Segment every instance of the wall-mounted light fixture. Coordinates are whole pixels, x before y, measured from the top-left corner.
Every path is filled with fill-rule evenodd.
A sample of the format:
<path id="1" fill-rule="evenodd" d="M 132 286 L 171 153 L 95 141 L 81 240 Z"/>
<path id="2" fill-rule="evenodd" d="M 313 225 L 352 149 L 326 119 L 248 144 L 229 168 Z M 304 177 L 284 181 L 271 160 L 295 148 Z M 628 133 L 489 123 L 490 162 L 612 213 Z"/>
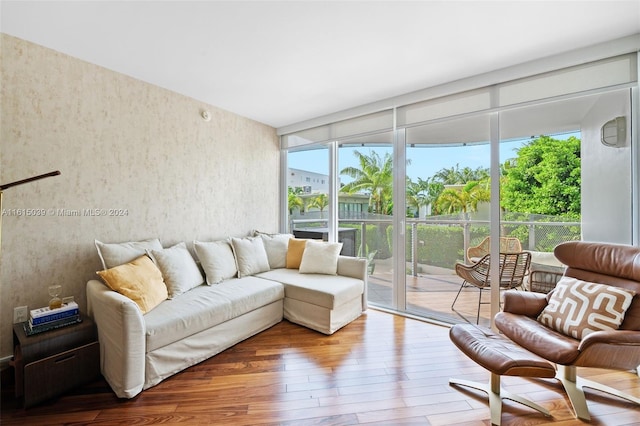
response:
<path id="1" fill-rule="evenodd" d="M 610 147 L 623 147 L 626 142 L 626 116 L 619 116 L 605 123 L 601 128 L 601 141 L 603 145 Z"/>

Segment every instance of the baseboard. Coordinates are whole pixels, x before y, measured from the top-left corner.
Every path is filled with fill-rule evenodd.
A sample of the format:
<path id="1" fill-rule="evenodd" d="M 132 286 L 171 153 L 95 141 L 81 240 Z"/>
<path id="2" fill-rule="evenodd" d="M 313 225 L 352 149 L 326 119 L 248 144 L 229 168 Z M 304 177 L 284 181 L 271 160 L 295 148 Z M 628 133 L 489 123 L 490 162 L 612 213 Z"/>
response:
<path id="1" fill-rule="evenodd" d="M 4 369 L 9 367 L 9 363 L 13 357 L 11 356 L 5 356 L 7 357 L 0 358 L 0 370 L 4 370 Z"/>

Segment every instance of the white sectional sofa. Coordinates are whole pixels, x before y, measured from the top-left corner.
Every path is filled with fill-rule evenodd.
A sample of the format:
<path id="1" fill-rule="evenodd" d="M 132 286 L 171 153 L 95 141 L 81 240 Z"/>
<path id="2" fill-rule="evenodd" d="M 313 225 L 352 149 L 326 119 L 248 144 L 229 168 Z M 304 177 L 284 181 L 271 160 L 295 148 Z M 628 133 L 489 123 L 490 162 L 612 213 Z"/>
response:
<path id="1" fill-rule="evenodd" d="M 112 244 L 96 243 L 104 268 L 99 274 L 102 279 L 90 280 L 87 284 L 88 313 L 97 323 L 100 345 L 102 374 L 119 398 L 131 398 L 175 373 L 200 362 L 280 322 L 283 318 L 325 334 L 331 334 L 360 316 L 367 308 L 367 259 L 339 256 L 340 245 L 295 239 L 288 234 L 260 234 L 254 237 L 212 242 L 193 242 L 193 256 L 184 243 L 164 249 L 158 240 Z"/>

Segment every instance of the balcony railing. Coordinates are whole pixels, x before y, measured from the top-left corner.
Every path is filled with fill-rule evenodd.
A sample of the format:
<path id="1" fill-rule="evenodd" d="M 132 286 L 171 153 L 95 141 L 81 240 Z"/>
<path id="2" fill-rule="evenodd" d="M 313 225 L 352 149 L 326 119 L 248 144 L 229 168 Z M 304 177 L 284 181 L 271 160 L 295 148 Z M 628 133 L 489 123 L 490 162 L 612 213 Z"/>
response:
<path id="1" fill-rule="evenodd" d="M 428 218 L 424 219 L 406 218 L 407 248 L 407 265 L 411 275 L 416 276 L 419 271 L 419 264 L 430 264 L 436 266 L 453 268 L 457 261 L 467 262 L 466 255 L 468 247 L 475 245 L 489 234 L 490 224 L 489 220 L 481 220 L 458 218 L 451 219 L 441 218 Z M 530 215 L 531 220 L 504 220 L 500 222 L 501 236 L 518 238 L 525 250 L 549 252 L 558 244 L 565 241 L 581 239 L 581 222 L 563 221 L 552 221 L 551 217 Z M 387 258 L 392 255 L 390 245 L 391 237 L 390 232 L 392 224 L 391 219 L 377 218 L 339 219 L 339 228 L 347 227 L 356 228 L 356 245 L 358 254 L 364 256 L 369 252 L 376 251 L 376 258 Z M 301 219 L 296 217 L 290 221 L 291 230 L 301 227 L 326 227 L 328 219 L 319 217 Z"/>
<path id="2" fill-rule="evenodd" d="M 464 261 L 468 246 L 477 244 L 489 234 L 490 224 L 488 220 L 438 217 L 425 219 L 406 218 L 406 257 L 405 261 L 406 279 L 404 287 L 406 294 L 406 304 L 404 310 L 412 314 L 450 323 L 465 321 L 477 315 L 478 305 L 477 289 L 464 289 L 454 311 L 450 307 L 463 281 L 454 272 L 456 262 Z M 359 256 L 375 255 L 369 269 L 368 296 L 370 305 L 393 309 L 393 271 L 397 264 L 391 252 L 392 221 L 390 217 L 379 216 L 372 218 L 339 218 L 340 237 L 356 239 L 344 243 L 356 248 L 355 253 Z M 518 237 L 524 250 L 551 252 L 554 246 L 564 241 L 580 239 L 580 222 L 560 221 L 551 221 L 549 217 L 529 217 L 533 220 L 505 220 L 500 222 L 501 236 Z M 327 218 L 314 218 L 307 212 L 305 219 L 295 218 L 290 221 L 290 229 L 324 228 L 321 234 L 326 236 Z M 480 323 L 489 326 L 491 312 L 489 304 L 482 304 L 480 308 Z M 356 232 L 345 232 L 343 228 L 354 228 Z"/>

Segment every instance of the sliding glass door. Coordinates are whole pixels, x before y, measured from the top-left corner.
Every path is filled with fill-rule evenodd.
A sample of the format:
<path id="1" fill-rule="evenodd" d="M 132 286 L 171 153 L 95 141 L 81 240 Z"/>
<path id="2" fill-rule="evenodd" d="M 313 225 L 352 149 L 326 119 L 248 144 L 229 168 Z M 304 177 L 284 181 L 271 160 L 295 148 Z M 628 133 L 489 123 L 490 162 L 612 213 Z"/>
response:
<path id="1" fill-rule="evenodd" d="M 478 114 L 456 119 L 439 120 L 435 123 L 408 127 L 406 131 L 406 154 L 407 158 L 405 258 L 406 270 L 406 310 L 413 314 L 449 322 L 458 322 L 467 317 L 475 317 L 478 299 L 478 291 L 463 291 L 456 301 L 456 296 L 463 283 L 455 272 L 455 263 L 468 263 L 467 252 L 468 247 L 489 236 L 490 230 L 490 119 L 489 114 Z"/>
<path id="2" fill-rule="evenodd" d="M 340 140 L 338 144 L 338 167 L 339 179 L 338 206 L 339 238 L 346 239 L 348 235 L 353 235 L 357 256 L 369 258 L 369 271 L 368 290 L 369 300 L 372 304 L 383 307 L 393 309 L 396 303 L 394 293 L 396 286 L 393 275 L 395 260 L 393 245 L 393 234 L 394 196 L 393 185 L 395 172 L 393 165 L 394 153 L 392 132 L 382 132 L 355 138 Z"/>
<path id="3" fill-rule="evenodd" d="M 283 136 L 288 199 L 286 229 L 305 238 L 300 232 L 315 232 L 317 238 L 344 242 L 344 254 L 369 258 L 369 302 L 373 306 L 447 322 L 471 321 L 487 325 L 500 307 L 501 289 L 512 286 L 525 290 L 547 291 L 563 268 L 552 255 L 553 248 L 563 241 L 579 239 L 631 244 L 637 242 L 637 159 L 633 159 L 632 104 L 637 94 L 635 55 L 626 55 L 613 59 L 431 99 L 320 126 Z M 531 263 L 520 279 L 507 283 L 500 280 L 503 263 L 494 261 L 503 254 L 526 252 Z M 481 290 L 457 271 L 460 264 L 470 268 L 487 255 L 493 259 L 489 273 L 492 285 Z"/>

